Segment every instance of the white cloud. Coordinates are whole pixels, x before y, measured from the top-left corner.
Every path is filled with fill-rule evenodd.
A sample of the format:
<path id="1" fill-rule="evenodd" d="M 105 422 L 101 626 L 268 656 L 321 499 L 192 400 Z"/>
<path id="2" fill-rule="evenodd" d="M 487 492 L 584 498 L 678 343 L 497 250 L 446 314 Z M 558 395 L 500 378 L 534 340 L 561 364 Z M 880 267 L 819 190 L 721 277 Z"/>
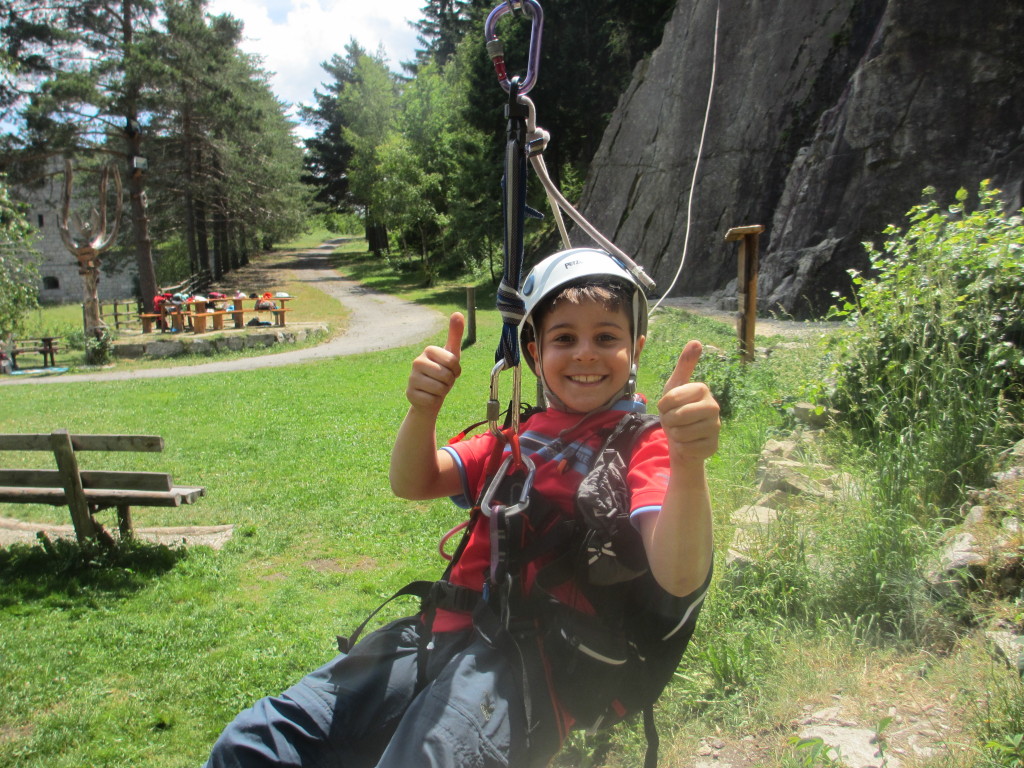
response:
<path id="1" fill-rule="evenodd" d="M 320 65 L 334 54 L 343 54 L 345 45 L 354 37 L 366 50 L 374 51 L 382 44 L 393 69 L 398 70 L 400 62 L 412 59 L 416 45 L 416 32 L 408 23 L 420 19 L 424 0 L 211 0 L 207 10 L 212 14 L 230 13 L 244 22 L 242 50 L 261 55 L 265 69 L 272 73 L 271 86 L 280 99 L 292 105 L 313 103 L 313 92 L 328 77 Z"/>

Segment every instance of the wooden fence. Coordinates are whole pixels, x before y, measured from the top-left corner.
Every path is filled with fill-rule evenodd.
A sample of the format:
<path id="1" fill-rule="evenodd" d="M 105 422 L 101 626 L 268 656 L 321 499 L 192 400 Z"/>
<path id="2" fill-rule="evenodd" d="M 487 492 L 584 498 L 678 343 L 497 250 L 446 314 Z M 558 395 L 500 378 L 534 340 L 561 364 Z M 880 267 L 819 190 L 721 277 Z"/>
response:
<path id="1" fill-rule="evenodd" d="M 139 302 L 135 299 L 125 299 L 127 300 L 100 301 L 100 317 L 108 326 L 117 330 L 128 329 L 141 329 L 139 317 Z M 83 329 L 85 326 L 84 305 L 83 307 Z"/>
<path id="2" fill-rule="evenodd" d="M 139 315 L 142 309 L 139 299 L 124 299 L 126 300 L 100 301 L 100 316 L 107 325 L 117 330 L 128 329 L 142 330 Z M 160 288 L 160 293 L 182 293 L 186 295 L 191 295 L 208 290 L 212 278 L 208 271 L 202 271 L 192 275 L 178 284 Z M 83 305 L 83 329 L 86 329 Z"/>

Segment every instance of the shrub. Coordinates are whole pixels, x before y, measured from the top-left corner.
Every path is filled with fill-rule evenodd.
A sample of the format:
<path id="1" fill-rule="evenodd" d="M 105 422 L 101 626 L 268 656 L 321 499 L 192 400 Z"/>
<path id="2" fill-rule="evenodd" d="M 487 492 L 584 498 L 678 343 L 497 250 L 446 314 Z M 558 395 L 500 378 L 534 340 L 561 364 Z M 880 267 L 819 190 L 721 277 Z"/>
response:
<path id="1" fill-rule="evenodd" d="M 918 512 L 954 503 L 965 486 L 985 482 L 995 455 L 1017 424 L 1024 387 L 1024 226 L 1019 216 L 1005 216 L 996 190 L 983 182 L 975 211 L 966 210 L 967 191 L 959 190 L 954 206 L 940 210 L 933 188 L 926 189 L 923 202 L 909 212 L 906 232 L 892 225 L 884 231 L 888 238 L 880 250 L 867 243 L 872 274 L 852 273 L 856 296 L 836 312 L 849 318 L 854 330 L 845 337 L 835 370 L 835 405 L 843 412 L 857 440 L 877 454 L 883 501 Z"/>
<path id="2" fill-rule="evenodd" d="M 113 338 L 107 330 L 103 330 L 101 334 L 95 337 L 88 337 L 85 341 L 86 362 L 91 365 L 104 365 L 110 362 L 113 357 Z"/>

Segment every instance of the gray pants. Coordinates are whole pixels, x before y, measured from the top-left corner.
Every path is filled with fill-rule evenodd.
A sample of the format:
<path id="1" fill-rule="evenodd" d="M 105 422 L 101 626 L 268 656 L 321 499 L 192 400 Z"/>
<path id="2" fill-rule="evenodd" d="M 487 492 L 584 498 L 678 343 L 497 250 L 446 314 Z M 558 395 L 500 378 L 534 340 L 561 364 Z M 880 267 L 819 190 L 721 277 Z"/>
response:
<path id="1" fill-rule="evenodd" d="M 416 690 L 420 624 L 416 618 L 401 619 L 367 636 L 348 655 L 342 654 L 278 696 L 262 699 L 228 725 L 214 746 L 207 768 L 255 768 L 259 766 L 438 768 L 473 768 L 545 766 L 560 747 L 546 686 L 533 686 L 530 695 L 534 726 L 527 754 L 527 727 L 521 690 L 523 669 L 472 631 L 438 635 L 428 656 L 425 688 Z"/>

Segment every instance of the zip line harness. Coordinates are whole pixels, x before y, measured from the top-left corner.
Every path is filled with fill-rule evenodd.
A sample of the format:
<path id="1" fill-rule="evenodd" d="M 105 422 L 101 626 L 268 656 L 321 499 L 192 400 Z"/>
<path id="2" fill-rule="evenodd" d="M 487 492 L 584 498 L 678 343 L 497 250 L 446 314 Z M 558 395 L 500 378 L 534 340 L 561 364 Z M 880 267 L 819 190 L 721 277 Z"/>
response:
<path id="1" fill-rule="evenodd" d="M 625 267 L 647 291 L 655 286 L 640 266 L 595 229 L 558 191 L 547 171 L 542 155 L 551 136 L 536 124 L 536 109 L 527 95 L 537 81 L 544 12 L 537 0 L 504 0 L 490 12 L 485 25 L 486 46 L 502 88 L 507 92 L 503 190 L 504 259 L 496 306 L 504 321 L 491 375 L 486 424 L 496 439 L 483 486 L 468 519 L 441 538 L 440 553 L 449 563 L 440 581 L 412 581 L 369 615 L 350 637 L 338 637 L 339 650 L 347 653 L 376 614 L 398 596 L 418 596 L 425 628 L 418 657 L 418 687 L 424 686 L 433 618 L 438 609 L 471 613 L 474 629 L 521 670 L 518 680 L 528 725 L 534 723 L 531 682 L 545 677 L 536 668 L 543 658 L 559 701 L 577 725 L 594 730 L 612 725 L 641 710 L 648 747 L 644 768 L 656 768 L 659 742 L 652 707 L 673 675 L 691 637 L 708 582 L 684 599 L 666 594 L 650 573 L 642 540 L 629 520 L 628 460 L 640 435 L 659 421 L 656 416 L 628 413 L 603 434 L 602 446 L 576 494 L 573 518 L 532 489 L 535 463 L 519 449 L 520 418 L 534 412 L 522 406 L 519 326 L 527 313 L 521 292 L 525 216 L 544 217 L 526 205 L 527 159 L 542 182 L 565 249 L 571 248 L 562 210 Z M 476 526 L 488 524 L 492 557 L 482 593 L 448 581 Z M 531 18 L 530 50 L 525 77 L 508 77 L 502 45 L 495 32 L 498 19 L 508 13 Z M 512 369 L 512 398 L 501 427 L 500 373 Z M 554 596 L 567 584 L 580 594 L 583 605 L 567 605 Z M 452 556 L 445 551 L 448 541 L 461 531 L 461 541 Z M 537 570 L 529 591 L 524 582 L 528 567 Z M 451 441 L 460 441 L 472 426 Z"/>
<path id="2" fill-rule="evenodd" d="M 693 632 L 708 582 L 688 597 L 676 598 L 663 591 L 649 571 L 641 537 L 629 520 L 628 459 L 639 436 L 658 422 L 655 415 L 628 413 L 606 431 L 593 466 L 581 482 L 574 501 L 574 518 L 528 486 L 530 475 L 493 473 L 474 504 L 468 522 L 461 527 L 462 538 L 439 581 L 414 581 L 399 590 L 367 617 L 351 636 L 338 638 L 340 651 L 349 652 L 373 617 L 397 596 L 418 596 L 424 625 L 418 657 L 418 688 L 426 685 L 425 669 L 431 645 L 430 628 L 438 608 L 472 615 L 473 628 L 492 646 L 503 651 L 521 674 L 516 677 L 528 723 L 533 723 L 534 695 L 547 695 L 546 682 L 533 689 L 546 672 L 538 666 L 544 658 L 559 702 L 580 727 L 593 731 L 612 726 L 635 712 L 642 712 L 647 747 L 644 768 L 656 768 L 659 740 L 653 714 L 654 703 L 673 676 Z M 489 525 L 491 561 L 482 593 L 448 581 L 477 525 Z M 578 590 L 572 606 L 556 597 L 567 584 Z M 497 440 L 490 469 L 500 461 L 504 445 Z M 529 591 L 524 582 L 528 569 L 536 569 Z"/>

